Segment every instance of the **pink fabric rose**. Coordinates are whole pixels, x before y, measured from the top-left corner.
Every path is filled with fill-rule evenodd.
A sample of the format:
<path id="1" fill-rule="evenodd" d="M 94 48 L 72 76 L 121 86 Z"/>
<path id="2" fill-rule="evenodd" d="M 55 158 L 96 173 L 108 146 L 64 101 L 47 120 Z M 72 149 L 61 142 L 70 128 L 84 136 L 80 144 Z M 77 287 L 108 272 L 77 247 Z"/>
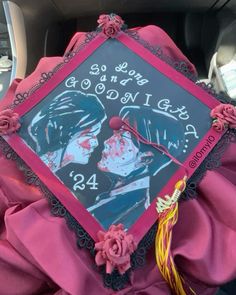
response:
<path id="1" fill-rule="evenodd" d="M 99 241 L 95 245 L 95 250 L 97 250 L 97 253 L 95 257 L 95 263 L 99 266 L 106 264 L 106 273 L 111 274 L 114 268 L 117 268 L 120 274 L 124 274 L 131 266 L 130 261 L 130 255 L 136 250 L 137 246 L 133 239 L 133 236 L 129 234 L 129 236 L 124 230 L 124 226 L 121 224 L 117 225 L 111 225 L 107 232 L 99 231 L 98 236 Z"/>
<path id="2" fill-rule="evenodd" d="M 115 37 L 120 30 L 119 24 L 118 26 L 115 22 L 112 21 L 107 22 L 103 27 L 102 30 L 103 32 L 106 36 L 111 38 Z"/>
<path id="3" fill-rule="evenodd" d="M 233 105 L 229 104 L 221 104 L 217 106 L 211 111 L 211 117 L 215 119 L 217 119 L 218 122 L 221 121 L 220 125 L 221 124 L 223 123 L 230 128 L 236 128 L 236 109 Z"/>
<path id="4" fill-rule="evenodd" d="M 117 25 L 121 27 L 124 23 L 123 19 L 119 16 L 114 14 L 112 17 L 112 21 L 116 23 Z"/>
<path id="5" fill-rule="evenodd" d="M 103 15 L 100 15 L 98 20 L 97 21 L 99 25 L 99 27 L 104 25 L 108 22 L 110 21 L 110 16 L 105 14 L 101 14 Z"/>
<path id="6" fill-rule="evenodd" d="M 225 125 L 225 124 L 221 119 L 217 119 L 213 121 L 212 127 L 218 132 L 223 132 L 225 129 L 227 125 Z"/>
<path id="7" fill-rule="evenodd" d="M 100 15 L 100 16 L 97 22 L 98 22 L 99 26 L 100 27 L 102 28 L 102 32 L 108 37 L 111 38 L 115 37 L 120 30 L 124 23 L 124 22 L 120 16 L 113 14 L 108 15 L 102 14 L 104 15 Z"/>
<path id="8" fill-rule="evenodd" d="M 0 111 L 0 135 L 5 135 L 10 134 L 16 131 L 20 128 L 21 124 L 19 122 L 19 116 L 16 112 L 15 114 L 11 109 L 5 109 L 7 110 Z"/>

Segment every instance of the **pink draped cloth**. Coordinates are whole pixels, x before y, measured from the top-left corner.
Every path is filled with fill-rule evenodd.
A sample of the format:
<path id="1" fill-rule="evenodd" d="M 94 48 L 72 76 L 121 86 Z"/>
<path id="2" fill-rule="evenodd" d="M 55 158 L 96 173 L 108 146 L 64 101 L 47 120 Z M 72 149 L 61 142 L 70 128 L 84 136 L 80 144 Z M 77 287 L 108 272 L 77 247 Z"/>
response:
<path id="1" fill-rule="evenodd" d="M 145 266 L 134 271 L 131 277 L 131 283 L 123 290 L 116 292 L 103 286 L 102 276 L 95 270 L 93 258 L 88 252 L 77 248 L 75 234 L 69 230 L 64 219 L 52 216 L 47 201 L 38 189 L 25 183 L 23 174 L 18 170 L 14 161 L 8 160 L 0 154 L 0 216 L 1 220 L 0 237 L 0 295 L 30 295 L 34 294 L 81 295 L 87 294 L 92 295 L 102 294 L 107 295 L 115 294 L 122 295 L 170 295 L 171 291 L 159 272 L 155 262 L 154 248 L 149 250 Z M 227 149 L 222 160 L 222 166 L 214 171 L 208 171 L 199 185 L 199 194 L 197 199 L 181 202 L 178 222 L 174 229 L 173 237 L 172 250 L 175 262 L 187 281 L 197 294 L 205 295 L 214 294 L 218 286 L 236 277 L 236 253 L 235 248 L 236 238 L 236 145 L 232 143 Z M 195 68 L 175 45 L 165 32 L 153 25 L 139 29 L 140 36 L 154 45 L 162 47 L 164 53 L 172 57 L 176 60 L 185 60 L 194 74 Z M 41 73 L 49 71 L 62 61 L 62 56 L 52 58 L 42 58 L 35 72 L 21 82 L 18 80 L 0 104 L 0 108 L 9 104 L 14 98 L 14 92 L 23 93 L 39 80 Z M 85 34 L 80 33 L 75 47 L 83 40 Z"/>

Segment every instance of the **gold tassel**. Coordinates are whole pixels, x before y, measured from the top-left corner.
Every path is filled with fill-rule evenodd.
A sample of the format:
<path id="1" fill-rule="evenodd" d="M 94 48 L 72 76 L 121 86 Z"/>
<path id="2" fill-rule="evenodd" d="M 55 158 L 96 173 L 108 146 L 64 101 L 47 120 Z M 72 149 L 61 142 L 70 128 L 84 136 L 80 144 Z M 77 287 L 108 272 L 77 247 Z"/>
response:
<path id="1" fill-rule="evenodd" d="M 159 269 L 162 275 L 176 295 L 185 295 L 187 294 L 184 288 L 184 281 L 181 275 L 179 274 L 174 262 L 171 252 L 172 230 L 178 219 L 178 199 L 181 194 L 184 190 L 186 186 L 187 177 L 185 177 L 176 183 L 174 192 L 173 192 L 172 196 L 165 196 L 165 199 L 159 198 L 157 200 L 157 211 L 159 215 L 159 222 L 155 242 L 156 261 Z M 197 294 L 190 288 L 189 288 L 192 293 Z"/>

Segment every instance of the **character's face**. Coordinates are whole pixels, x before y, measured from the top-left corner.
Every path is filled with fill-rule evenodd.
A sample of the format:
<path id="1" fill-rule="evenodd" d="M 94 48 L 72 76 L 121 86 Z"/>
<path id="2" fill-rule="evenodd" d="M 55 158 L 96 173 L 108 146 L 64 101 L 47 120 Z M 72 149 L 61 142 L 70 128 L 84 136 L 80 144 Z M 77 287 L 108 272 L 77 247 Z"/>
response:
<path id="1" fill-rule="evenodd" d="M 104 149 L 102 153 L 102 157 L 98 164 L 98 167 L 101 171 L 108 172 L 123 176 L 127 176 L 133 171 L 137 169 L 140 163 L 139 150 L 134 144 L 132 140 L 130 132 L 126 131 L 114 131 L 114 134 L 108 139 L 104 142 Z"/>
<path id="2" fill-rule="evenodd" d="M 67 146 L 62 162 L 62 166 L 64 166 L 69 163 L 74 162 L 72 163 L 87 164 L 91 155 L 94 150 L 98 145 L 98 141 L 97 136 L 100 133 L 102 124 L 101 122 L 100 122 L 95 125 L 78 133 L 72 138 Z"/>

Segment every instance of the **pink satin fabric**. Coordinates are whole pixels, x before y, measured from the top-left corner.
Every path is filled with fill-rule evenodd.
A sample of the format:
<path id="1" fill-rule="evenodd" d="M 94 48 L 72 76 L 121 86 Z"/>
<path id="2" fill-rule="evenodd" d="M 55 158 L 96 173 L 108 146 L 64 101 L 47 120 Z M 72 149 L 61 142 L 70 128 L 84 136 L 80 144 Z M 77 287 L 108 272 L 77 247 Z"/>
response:
<path id="1" fill-rule="evenodd" d="M 104 287 L 101 275 L 96 271 L 94 261 L 88 252 L 77 248 L 75 236 L 68 228 L 63 218 L 53 217 L 50 212 L 48 202 L 36 187 L 25 184 L 23 174 L 16 168 L 16 163 L 0 155 L 0 216 L 1 220 L 0 237 L 0 294 L 7 295 L 30 295 L 34 294 L 79 295 L 87 294 L 92 295 L 109 295 L 113 294 L 124 295 L 170 295 L 171 291 L 159 272 L 155 262 L 154 248 L 148 252 L 146 265 L 133 272 L 130 285 L 126 289 L 116 292 Z M 217 286 L 236 277 L 236 253 L 235 249 L 236 238 L 236 144 L 231 144 L 227 150 L 222 160 L 222 167 L 214 171 L 209 171 L 199 185 L 199 195 L 197 199 L 180 203 L 179 220 L 174 229 L 173 237 L 172 250 L 176 264 L 197 294 L 203 295 L 214 294 Z M 191 70 L 195 73 L 195 68 L 161 29 L 154 26 L 139 29 L 140 35 L 154 46 L 161 46 L 164 52 L 177 60 L 184 60 L 188 63 Z M 53 58 L 42 58 L 35 72 L 26 79 L 19 82 L 15 93 L 23 93 L 36 82 L 40 79 L 40 73 L 49 71 L 63 60 L 60 56 Z M 8 95 L 0 105 L 1 108 L 11 102 L 15 97 Z"/>

